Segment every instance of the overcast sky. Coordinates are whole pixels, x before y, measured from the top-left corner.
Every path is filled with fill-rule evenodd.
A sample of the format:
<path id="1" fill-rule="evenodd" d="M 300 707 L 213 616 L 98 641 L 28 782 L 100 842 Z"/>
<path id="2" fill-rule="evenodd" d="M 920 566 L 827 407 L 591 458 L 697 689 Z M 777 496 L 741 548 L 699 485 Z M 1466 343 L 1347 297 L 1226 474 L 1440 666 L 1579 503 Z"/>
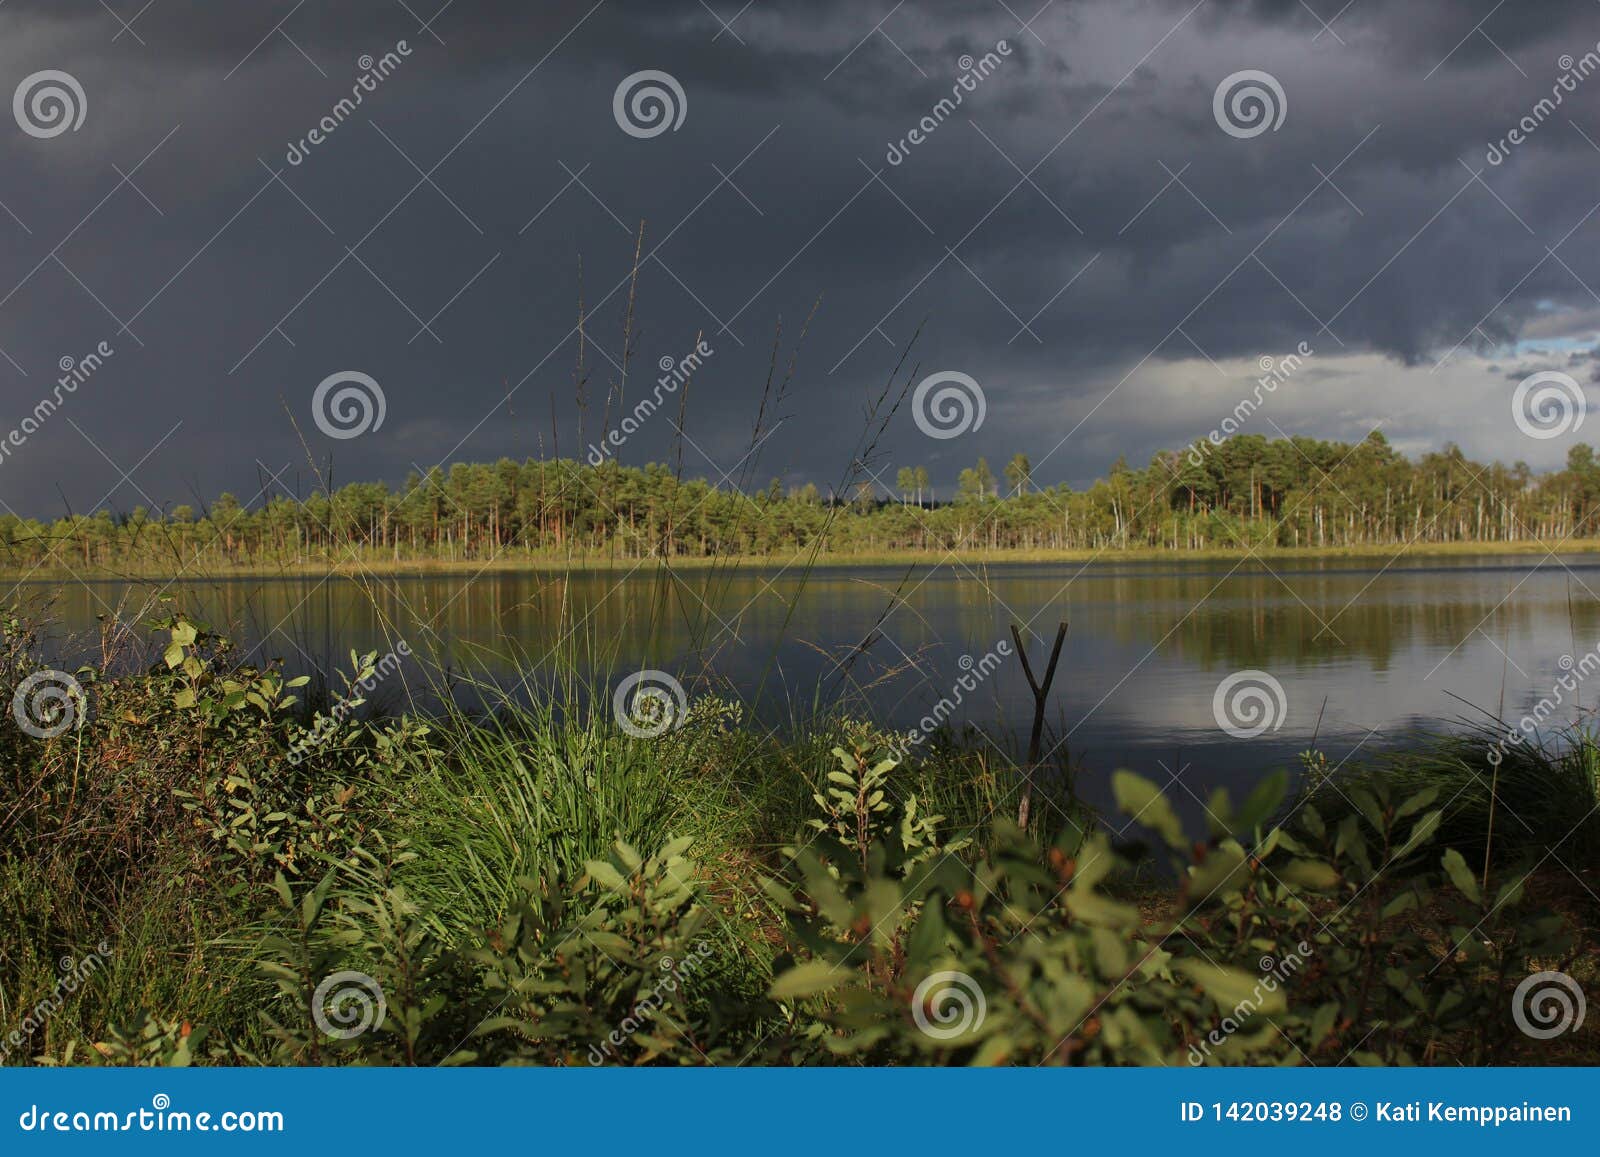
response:
<path id="1" fill-rule="evenodd" d="M 1470 454 L 1551 467 L 1594 426 L 1532 439 L 1512 420 L 1513 391 L 1528 374 L 1555 369 L 1589 387 L 1600 309 L 1600 75 L 1579 77 L 1600 36 L 1595 0 L 1259 0 L 903 0 L 600 0 L 249 0 L 221 5 L 155 0 L 10 0 L 0 8 L 0 95 L 19 94 L 0 132 L 0 441 L 55 390 L 61 364 L 107 345 L 114 353 L 0 460 L 0 508 L 32 515 L 255 495 L 264 471 L 305 492 L 311 480 L 299 435 L 340 480 L 388 479 L 441 462 L 580 452 L 572 381 L 580 294 L 589 310 L 592 372 L 585 441 L 598 439 L 606 383 L 616 376 L 636 229 L 645 222 L 629 403 L 645 394 L 659 360 L 687 355 L 700 332 L 712 351 L 690 387 L 685 472 L 739 474 L 780 321 L 787 359 L 813 301 L 822 298 L 755 480 L 837 480 L 873 396 L 911 345 L 903 377 L 965 373 L 983 394 L 984 422 L 954 438 L 928 437 L 909 406 L 894 418 L 874 471 L 925 464 L 944 493 L 963 464 L 1028 452 L 1041 482 L 1088 482 L 1122 453 L 1135 463 L 1218 427 L 1269 358 L 1315 351 L 1245 427 L 1357 440 L 1375 427 L 1412 453 L 1455 440 Z M 339 373 L 367 374 L 384 395 L 383 425 L 352 438 L 330 438 L 315 421 L 317 385 Z M 663 460 L 673 444 L 676 403 L 627 439 L 622 461 Z M 1269 108 L 1215 99 L 1229 76 L 1265 72 Z M 664 128 L 626 97 L 657 84 L 674 107 Z M 335 110 L 387 52 L 392 64 L 354 109 Z M 1527 117 L 1530 132 L 1488 156 Z M 982 80 L 958 80 L 990 54 Z"/>

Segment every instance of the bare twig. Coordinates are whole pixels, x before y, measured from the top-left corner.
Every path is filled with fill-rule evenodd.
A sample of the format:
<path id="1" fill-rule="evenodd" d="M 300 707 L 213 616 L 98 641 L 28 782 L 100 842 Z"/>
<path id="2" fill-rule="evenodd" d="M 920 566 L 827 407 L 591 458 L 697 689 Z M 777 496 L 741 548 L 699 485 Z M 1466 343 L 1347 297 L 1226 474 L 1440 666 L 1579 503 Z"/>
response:
<path id="1" fill-rule="evenodd" d="M 1035 678 L 1018 626 L 1012 623 L 1011 631 L 1025 675 L 1035 700 L 1034 714 L 1025 773 L 1024 788 L 1018 810 L 1018 826 L 1026 832 L 1030 818 L 1035 773 L 1040 756 L 1043 730 L 1049 695 L 1069 624 L 1063 620 L 1059 625 L 1042 682 Z"/>

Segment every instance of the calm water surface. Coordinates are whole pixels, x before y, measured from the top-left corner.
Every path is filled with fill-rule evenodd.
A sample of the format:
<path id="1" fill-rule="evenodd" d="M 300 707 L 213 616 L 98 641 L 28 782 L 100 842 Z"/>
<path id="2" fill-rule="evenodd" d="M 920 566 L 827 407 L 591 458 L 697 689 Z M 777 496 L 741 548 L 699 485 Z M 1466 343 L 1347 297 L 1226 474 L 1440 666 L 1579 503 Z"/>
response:
<path id="1" fill-rule="evenodd" d="M 761 720 L 780 726 L 792 704 L 860 696 L 880 722 L 908 729 L 954 688 L 966 664 L 995 650 L 1013 622 L 1032 624 L 1034 654 L 1045 651 L 1060 619 L 1071 623 L 1053 698 L 1051 721 L 1084 771 L 1085 791 L 1099 796 L 1109 770 L 1125 765 L 1202 794 L 1217 783 L 1241 788 L 1310 745 L 1314 732 L 1332 760 L 1402 742 L 1419 729 L 1471 716 L 1473 705 L 1515 719 L 1550 692 L 1569 665 L 1600 645 L 1600 566 L 1595 557 L 1486 557 L 1382 561 L 1015 564 L 976 568 L 841 568 L 733 571 L 529 573 L 382 578 L 367 591 L 351 580 L 283 579 L 182 583 L 167 592 L 251 646 L 300 670 L 344 664 L 350 650 L 387 650 L 386 638 L 404 638 L 418 655 L 397 680 L 420 692 L 422 656 L 504 682 L 549 663 L 551 651 L 574 641 L 615 654 L 616 669 L 662 668 L 690 682 L 707 674 L 727 680 Z M 1278 727 L 1250 740 L 1231 737 L 1217 723 L 1212 702 L 1220 681 L 1241 670 L 1267 671 L 1283 688 L 1285 706 Z M 959 715 L 998 739 L 1026 739 L 1032 699 L 1014 656 L 967 698 Z M 102 616 L 162 585 L 107 583 L 65 585 L 55 593 L 62 652 L 78 649 Z M 1562 696 L 1561 718 L 1600 700 L 1599 679 Z"/>

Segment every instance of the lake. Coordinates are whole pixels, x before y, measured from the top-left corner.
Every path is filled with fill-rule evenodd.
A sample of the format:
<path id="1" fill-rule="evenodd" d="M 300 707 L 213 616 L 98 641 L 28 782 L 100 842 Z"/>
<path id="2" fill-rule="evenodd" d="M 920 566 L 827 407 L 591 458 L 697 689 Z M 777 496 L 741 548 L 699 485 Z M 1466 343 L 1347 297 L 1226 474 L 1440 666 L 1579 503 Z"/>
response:
<path id="1" fill-rule="evenodd" d="M 1013 622 L 1030 623 L 1036 671 L 1062 618 L 1071 622 L 1051 702 L 1050 723 L 1083 769 L 1085 794 L 1101 800 L 1108 772 L 1125 765 L 1199 796 L 1218 783 L 1238 791 L 1317 741 L 1332 761 L 1402 743 L 1419 731 L 1499 708 L 1512 720 L 1551 697 L 1559 720 L 1600 699 L 1600 685 L 1561 692 L 1556 684 L 1600 642 L 1600 557 L 1581 555 L 1542 558 L 1504 555 L 1401 560 L 1183 561 L 818 568 L 641 570 L 386 577 L 363 584 L 341 577 L 182 582 L 168 591 L 209 621 L 298 671 L 346 662 L 350 650 L 386 652 L 400 638 L 414 651 L 383 691 L 424 690 L 423 657 L 506 684 L 521 670 L 548 668 L 553 650 L 578 645 L 615 654 L 615 671 L 662 668 L 693 687 L 708 676 L 728 681 L 762 725 L 781 727 L 792 706 L 856 697 L 884 724 L 911 729 L 943 699 L 964 701 L 952 719 L 971 721 L 993 740 L 1025 744 L 1033 703 L 1017 658 L 997 651 Z M 161 583 L 71 583 L 55 590 L 59 653 L 83 650 L 66 633 L 93 633 L 97 617 L 152 593 Z"/>

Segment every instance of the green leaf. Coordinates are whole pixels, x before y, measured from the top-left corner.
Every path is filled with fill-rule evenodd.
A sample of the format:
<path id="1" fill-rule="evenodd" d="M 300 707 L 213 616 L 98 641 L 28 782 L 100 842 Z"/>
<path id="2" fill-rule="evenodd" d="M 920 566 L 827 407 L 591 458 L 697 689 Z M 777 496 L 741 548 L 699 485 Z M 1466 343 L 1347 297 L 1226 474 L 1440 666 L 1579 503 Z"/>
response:
<path id="1" fill-rule="evenodd" d="M 1383 907 L 1380 913 L 1380 919 L 1387 920 L 1407 911 L 1418 909 L 1419 903 L 1416 893 L 1412 891 L 1406 891 L 1396 896 Z"/>
<path id="2" fill-rule="evenodd" d="M 1283 882 L 1290 885 L 1320 891 L 1334 890 L 1338 885 L 1340 878 L 1338 872 L 1330 865 L 1322 861 L 1306 859 L 1297 859 L 1272 871 Z"/>
<path id="3" fill-rule="evenodd" d="M 1142 922 L 1138 909 L 1100 896 L 1089 890 L 1070 889 L 1064 900 L 1065 905 L 1073 916 L 1092 926 L 1128 929 L 1136 927 Z"/>
<path id="4" fill-rule="evenodd" d="M 1427 1011 L 1427 1002 L 1421 991 L 1408 973 L 1401 969 L 1392 967 L 1385 970 L 1385 978 L 1390 987 L 1408 1003 L 1422 1011 Z"/>
<path id="5" fill-rule="evenodd" d="M 826 867 L 808 850 L 798 860 L 798 865 L 805 882 L 805 893 L 813 902 L 822 916 L 837 927 L 847 927 L 855 917 L 854 909 Z"/>
<path id="6" fill-rule="evenodd" d="M 695 838 L 690 836 L 673 838 L 657 852 L 655 859 L 662 861 L 669 861 L 682 856 L 695 843 Z M 619 854 L 627 845 L 619 845 Z"/>
<path id="7" fill-rule="evenodd" d="M 1396 819 L 1404 818 L 1419 811 L 1433 803 L 1439 795 L 1439 789 L 1436 785 L 1423 789 L 1412 796 L 1397 808 L 1395 814 Z"/>
<path id="8" fill-rule="evenodd" d="M 903 901 L 900 886 L 888 879 L 875 879 L 868 883 L 861 898 L 865 916 L 869 920 L 874 940 L 886 945 L 895 937 L 896 929 L 894 917 L 903 913 Z"/>
<path id="9" fill-rule="evenodd" d="M 1474 904 L 1481 904 L 1482 896 L 1478 884 L 1460 852 L 1452 848 L 1446 851 L 1442 858 L 1442 865 L 1455 887 Z"/>
<path id="10" fill-rule="evenodd" d="M 1274 828 L 1264 840 L 1259 856 L 1264 859 L 1269 852 L 1274 848 L 1280 847 L 1300 857 L 1307 858 L 1314 856 L 1300 841 L 1291 836 L 1284 828 Z"/>
<path id="11" fill-rule="evenodd" d="M 932 959 L 944 949 L 948 928 L 941 904 L 931 903 L 923 909 L 912 930 L 906 944 L 907 960 L 919 964 Z"/>
<path id="12" fill-rule="evenodd" d="M 1268 991 L 1257 976 L 1235 969 L 1213 965 L 1200 961 L 1184 961 L 1174 966 L 1200 986 L 1224 1012 L 1237 1010 L 1248 1004 L 1251 1011 L 1272 1015 L 1284 1012 L 1288 1004 L 1282 989 Z"/>
<path id="13" fill-rule="evenodd" d="M 603 887 L 613 892 L 626 893 L 628 889 L 627 881 L 615 867 L 609 863 L 598 861 L 585 861 L 585 870 L 588 875 Z"/>
<path id="14" fill-rule="evenodd" d="M 1112 786 L 1120 810 L 1137 822 L 1157 832 L 1169 846 L 1176 850 L 1185 850 L 1187 844 L 1181 823 L 1168 800 L 1151 781 L 1126 770 L 1117 770 L 1112 777 Z"/>
<path id="15" fill-rule="evenodd" d="M 1383 809 L 1373 794 L 1367 788 L 1355 787 L 1350 790 L 1349 798 L 1377 832 L 1381 833 L 1386 830 L 1383 814 Z"/>
<path id="16" fill-rule="evenodd" d="M 1493 910 L 1497 912 L 1505 908 L 1513 907 L 1519 903 L 1523 895 L 1523 886 L 1526 880 L 1526 876 L 1513 879 L 1501 887 L 1493 906 Z"/>
<path id="17" fill-rule="evenodd" d="M 1108 978 L 1119 978 L 1128 966 L 1127 946 L 1124 938 L 1103 927 L 1096 927 L 1090 932 L 1098 969 L 1102 976 Z"/>
<path id="18" fill-rule="evenodd" d="M 1358 863 L 1366 873 L 1370 874 L 1372 870 L 1370 855 L 1359 818 L 1352 814 L 1340 821 L 1335 842 L 1335 856 L 1348 855 Z"/>
<path id="19" fill-rule="evenodd" d="M 1230 794 L 1225 787 L 1218 787 L 1209 794 L 1205 807 L 1208 832 L 1214 838 L 1218 839 L 1234 834 L 1233 809 Z"/>
<path id="20" fill-rule="evenodd" d="M 1090 891 L 1111 873 L 1115 865 L 1115 857 L 1111 850 L 1109 839 L 1102 833 L 1097 833 L 1086 841 L 1076 859 L 1076 871 L 1072 879 L 1072 892 Z"/>
<path id="21" fill-rule="evenodd" d="M 1416 823 L 1404 844 L 1394 853 L 1392 860 L 1398 861 L 1409 855 L 1433 836 L 1439 827 L 1442 815 L 1442 809 L 1437 809 L 1426 814 Z"/>
<path id="22" fill-rule="evenodd" d="M 835 988 L 851 979 L 853 974 L 850 969 L 832 964 L 823 960 L 814 959 L 798 965 L 778 977 L 769 988 L 768 995 L 770 999 L 781 1002 L 806 998 Z"/>
<path id="23" fill-rule="evenodd" d="M 1313 1050 L 1325 1040 L 1332 1031 L 1337 1021 L 1339 1006 L 1338 1001 L 1332 1001 L 1319 1006 L 1312 1019 L 1308 1041 L 1308 1045 Z"/>
<path id="24" fill-rule="evenodd" d="M 790 891 L 777 881 L 769 877 L 761 877 L 760 886 L 764 895 L 775 903 L 786 912 L 798 912 L 802 910 L 801 906 Z"/>
<path id="25" fill-rule="evenodd" d="M 1248 877 L 1248 861 L 1245 852 L 1235 840 L 1228 840 L 1209 852 L 1205 859 L 1189 869 L 1188 894 L 1197 903 L 1220 902 L 1239 891 Z"/>
<path id="26" fill-rule="evenodd" d="M 990 1067 L 1004 1064 L 1010 1057 L 1015 1047 L 1009 1037 L 1003 1034 L 997 1034 L 985 1040 L 974 1055 L 970 1063 L 971 1067 Z"/>
<path id="27" fill-rule="evenodd" d="M 1313 807 L 1309 805 L 1301 809 L 1300 816 L 1301 825 L 1312 838 L 1320 840 L 1325 837 L 1326 829 L 1323 819 L 1318 811 Z"/>
<path id="28" fill-rule="evenodd" d="M 1281 769 L 1266 776 L 1256 787 L 1242 805 L 1235 819 L 1236 831 L 1250 833 L 1263 824 L 1276 812 L 1286 795 L 1289 783 L 1288 772 Z"/>

